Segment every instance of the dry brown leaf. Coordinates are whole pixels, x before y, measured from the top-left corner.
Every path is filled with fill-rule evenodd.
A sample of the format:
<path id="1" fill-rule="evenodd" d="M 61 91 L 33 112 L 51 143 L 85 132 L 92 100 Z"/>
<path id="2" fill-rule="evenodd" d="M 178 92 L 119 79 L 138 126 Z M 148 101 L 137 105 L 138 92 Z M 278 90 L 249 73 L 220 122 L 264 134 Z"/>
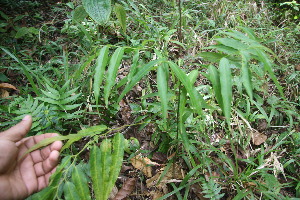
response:
<path id="1" fill-rule="evenodd" d="M 8 83 L 0 83 L 0 88 L 9 89 L 18 90 L 16 87 Z"/>
<path id="2" fill-rule="evenodd" d="M 116 195 L 114 199 L 115 200 L 122 200 L 128 196 L 133 190 L 135 188 L 136 178 L 128 178 L 124 183 L 122 187 Z"/>
<path id="3" fill-rule="evenodd" d="M 182 180 L 184 177 L 185 176 L 181 168 L 177 165 L 174 166 L 176 167 L 171 166 L 166 174 L 162 178 L 161 177 L 162 173 L 163 173 L 165 168 L 164 167 L 160 169 L 160 170 L 156 175 L 151 178 L 146 180 L 147 187 L 149 188 L 155 186 L 158 188 L 162 189 L 164 188 L 166 183 L 169 182 L 177 182 L 174 180 Z M 157 186 L 157 184 L 160 179 L 161 178 L 161 181 Z"/>
<path id="4" fill-rule="evenodd" d="M 0 89 L 0 97 L 3 98 L 9 97 L 9 92 L 3 89 Z"/>
<path id="5" fill-rule="evenodd" d="M 132 164 L 135 168 L 140 170 L 148 177 L 152 177 L 152 167 L 150 167 L 154 165 L 159 166 L 159 164 L 155 162 L 152 162 L 149 158 L 141 156 L 142 155 L 138 155 L 134 157 L 130 160 Z"/>
<path id="6" fill-rule="evenodd" d="M 268 137 L 264 134 L 257 131 L 253 131 L 252 134 L 252 141 L 254 145 L 259 145 L 265 142 L 267 138 Z"/>
<path id="7" fill-rule="evenodd" d="M 151 199 L 155 200 L 158 199 L 163 196 L 163 193 L 162 193 L 158 191 L 150 191 L 149 194 L 151 197 Z"/>

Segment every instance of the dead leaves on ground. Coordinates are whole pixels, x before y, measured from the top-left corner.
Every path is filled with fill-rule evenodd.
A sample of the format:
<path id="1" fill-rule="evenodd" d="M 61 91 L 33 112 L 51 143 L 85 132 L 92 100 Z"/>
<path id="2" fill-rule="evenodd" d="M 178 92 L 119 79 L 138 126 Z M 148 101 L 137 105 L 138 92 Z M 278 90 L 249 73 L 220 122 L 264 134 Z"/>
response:
<path id="1" fill-rule="evenodd" d="M 267 137 L 266 135 L 257 131 L 253 130 L 252 132 L 251 130 L 251 135 L 252 141 L 254 145 L 260 145 L 266 141 Z"/>
<path id="2" fill-rule="evenodd" d="M 122 188 L 119 190 L 113 199 L 114 200 L 120 200 L 124 199 L 131 194 L 135 187 L 136 182 L 136 178 L 128 178 L 123 184 Z"/>
<path id="3" fill-rule="evenodd" d="M 140 154 L 130 159 L 130 161 L 134 168 L 140 171 L 147 177 L 146 184 L 147 190 L 141 195 L 150 196 L 152 200 L 153 199 L 157 199 L 162 196 L 170 192 L 168 189 L 167 184 L 172 182 L 176 183 L 180 183 L 183 179 L 185 175 L 185 173 L 183 169 L 179 166 L 175 164 L 174 166 L 171 165 L 167 170 L 165 166 L 165 165 L 154 162 L 148 158 Z"/>
<path id="4" fill-rule="evenodd" d="M 2 98 L 6 98 L 10 96 L 12 96 L 10 95 L 14 92 L 18 92 L 19 90 L 14 86 L 8 83 L 0 83 L 0 97 Z"/>

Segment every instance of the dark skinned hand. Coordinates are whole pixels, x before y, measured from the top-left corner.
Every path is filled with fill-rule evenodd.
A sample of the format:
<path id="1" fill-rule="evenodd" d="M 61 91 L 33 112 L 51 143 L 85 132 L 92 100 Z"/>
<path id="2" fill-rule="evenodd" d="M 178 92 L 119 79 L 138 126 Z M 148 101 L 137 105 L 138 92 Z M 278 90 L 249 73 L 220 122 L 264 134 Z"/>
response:
<path id="1" fill-rule="evenodd" d="M 52 133 L 48 133 L 41 135 L 24 138 L 31 128 L 32 120 L 31 116 L 26 115 L 20 123 L 5 131 L 0 133 L 0 200 L 24 199 L 30 195 L 46 187 L 49 183 L 49 178 L 55 170 L 59 160 L 59 152 L 62 147 L 62 141 L 57 141 L 41 149 L 33 151 L 22 158 L 22 157 L 27 150 L 37 143 L 46 138 L 57 136 L 59 134 Z"/>

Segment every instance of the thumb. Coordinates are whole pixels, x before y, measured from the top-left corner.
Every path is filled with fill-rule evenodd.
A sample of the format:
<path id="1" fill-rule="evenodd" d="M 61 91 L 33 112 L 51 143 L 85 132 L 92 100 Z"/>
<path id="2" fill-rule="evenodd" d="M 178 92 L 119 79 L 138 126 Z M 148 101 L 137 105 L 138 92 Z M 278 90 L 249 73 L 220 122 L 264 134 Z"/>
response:
<path id="1" fill-rule="evenodd" d="M 23 138 L 29 131 L 31 127 L 32 123 L 32 118 L 30 115 L 26 115 L 22 120 L 22 121 L 17 124 L 9 129 L 1 133 L 0 134 L 0 138 L 2 139 L 6 139 L 15 142 L 17 142 Z"/>

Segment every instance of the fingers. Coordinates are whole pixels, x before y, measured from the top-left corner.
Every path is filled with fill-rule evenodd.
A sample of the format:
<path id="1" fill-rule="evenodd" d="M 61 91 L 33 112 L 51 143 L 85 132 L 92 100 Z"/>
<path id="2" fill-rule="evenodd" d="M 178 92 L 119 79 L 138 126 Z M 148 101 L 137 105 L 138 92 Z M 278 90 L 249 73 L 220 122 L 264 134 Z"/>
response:
<path id="1" fill-rule="evenodd" d="M 16 142 L 22 139 L 29 131 L 31 127 L 32 123 L 32 118 L 30 115 L 26 115 L 22 120 L 21 122 L 20 122 L 16 125 L 5 131 L 1 133 L 0 134 L 0 138 L 2 139 L 6 139 L 11 141 Z"/>
<path id="2" fill-rule="evenodd" d="M 37 177 L 49 175 L 50 177 L 50 175 L 53 170 L 57 165 L 59 160 L 59 152 L 55 150 L 56 151 L 52 151 L 47 159 L 42 162 L 36 163 L 34 166 L 36 174 Z"/>

